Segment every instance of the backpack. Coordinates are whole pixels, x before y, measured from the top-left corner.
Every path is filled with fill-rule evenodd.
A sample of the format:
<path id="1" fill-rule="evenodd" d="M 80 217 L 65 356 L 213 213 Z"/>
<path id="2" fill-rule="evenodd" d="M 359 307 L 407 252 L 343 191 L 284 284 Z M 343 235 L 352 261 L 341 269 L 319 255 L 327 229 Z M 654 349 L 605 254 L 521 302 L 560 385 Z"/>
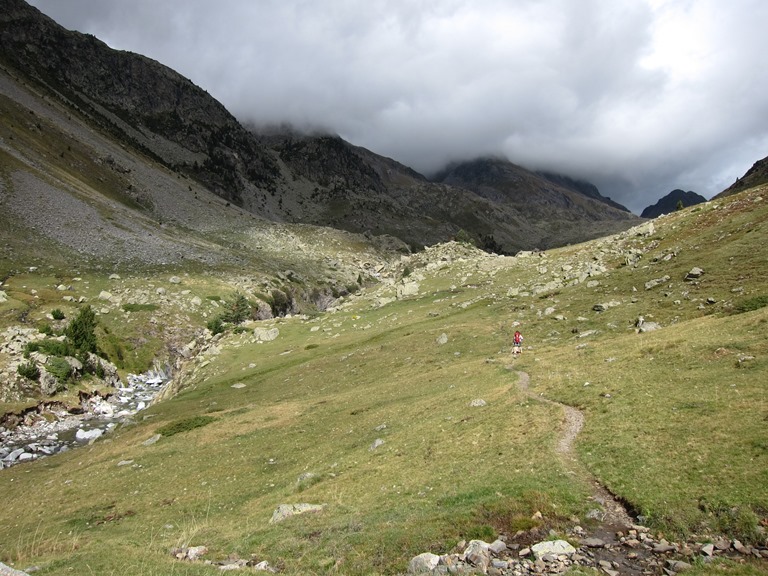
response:
<path id="1" fill-rule="evenodd" d="M 516 345 L 520 345 L 522 342 L 522 336 L 520 332 L 518 331 L 516 331 L 514 335 L 514 344 Z"/>

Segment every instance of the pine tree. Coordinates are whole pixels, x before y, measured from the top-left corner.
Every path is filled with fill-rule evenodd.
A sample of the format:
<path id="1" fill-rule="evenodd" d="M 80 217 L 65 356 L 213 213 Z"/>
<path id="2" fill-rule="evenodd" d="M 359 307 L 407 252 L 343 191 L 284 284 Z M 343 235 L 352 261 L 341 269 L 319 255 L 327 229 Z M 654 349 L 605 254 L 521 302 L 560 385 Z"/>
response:
<path id="1" fill-rule="evenodd" d="M 84 307 L 81 308 L 77 317 L 72 320 L 65 330 L 65 334 L 78 352 L 85 353 L 90 352 L 97 353 L 97 344 L 95 332 L 95 328 L 97 324 L 95 313 L 89 304 Z"/>

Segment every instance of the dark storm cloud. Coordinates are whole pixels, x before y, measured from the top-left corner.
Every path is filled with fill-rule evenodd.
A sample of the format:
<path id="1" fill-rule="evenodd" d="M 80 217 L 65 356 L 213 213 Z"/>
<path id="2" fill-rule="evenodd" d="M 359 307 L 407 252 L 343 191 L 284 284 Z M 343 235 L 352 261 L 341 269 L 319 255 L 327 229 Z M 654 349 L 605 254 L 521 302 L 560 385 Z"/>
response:
<path id="1" fill-rule="evenodd" d="M 324 127 L 355 143 L 396 159 L 427 174 L 449 162 L 485 154 L 503 155 L 529 168 L 553 170 L 592 181 L 606 194 L 637 212 L 677 187 L 710 197 L 728 186 L 757 160 L 768 155 L 768 76 L 762 72 L 768 37 L 762 28 L 768 20 L 768 4 L 760 0 L 621 0 L 617 2 L 556 0 L 370 0 L 220 0 L 215 3 L 204 0 L 33 0 L 33 4 L 68 28 L 92 33 L 114 47 L 139 52 L 167 64 L 210 92 L 241 119 L 263 124 L 289 122 L 299 126 Z"/>

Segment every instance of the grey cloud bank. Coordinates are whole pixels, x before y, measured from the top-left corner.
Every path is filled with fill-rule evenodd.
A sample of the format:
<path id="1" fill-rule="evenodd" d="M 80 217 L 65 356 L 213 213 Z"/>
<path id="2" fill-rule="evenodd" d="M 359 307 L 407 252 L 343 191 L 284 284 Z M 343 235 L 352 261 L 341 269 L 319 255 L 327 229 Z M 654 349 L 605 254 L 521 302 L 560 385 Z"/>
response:
<path id="1" fill-rule="evenodd" d="M 620 0 L 611 3 L 598 0 L 393 0 L 308 2 L 304 0 L 132 0 L 32 0 L 32 4 L 64 26 L 95 35 L 114 48 L 138 52 L 170 66 L 210 92 L 241 120 L 265 125 L 286 122 L 299 126 L 322 126 L 350 141 L 429 174 L 451 161 L 491 154 L 504 156 L 528 168 L 555 171 L 594 182 L 602 193 L 638 212 L 676 187 L 711 197 L 725 188 L 768 152 L 768 76 L 761 61 L 768 50 L 768 3 L 758 0 Z"/>

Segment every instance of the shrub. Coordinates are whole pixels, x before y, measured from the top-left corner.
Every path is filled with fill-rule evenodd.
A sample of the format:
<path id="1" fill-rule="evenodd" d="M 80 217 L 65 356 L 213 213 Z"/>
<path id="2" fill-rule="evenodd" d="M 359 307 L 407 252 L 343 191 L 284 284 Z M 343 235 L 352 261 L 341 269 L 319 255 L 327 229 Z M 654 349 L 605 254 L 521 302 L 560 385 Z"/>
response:
<path id="1" fill-rule="evenodd" d="M 475 246 L 475 241 L 471 235 L 463 229 L 460 229 L 456 235 L 455 240 L 460 243 Z"/>
<path id="2" fill-rule="evenodd" d="M 59 309 L 57 308 L 58 309 L 54 309 L 51 313 L 53 319 L 56 320 L 63 320 L 65 317 L 64 313 Z"/>
<path id="3" fill-rule="evenodd" d="M 197 416 L 189 418 L 174 421 L 158 429 L 157 432 L 164 436 L 170 436 L 197 428 L 205 426 L 216 420 L 216 418 L 209 416 Z"/>
<path id="4" fill-rule="evenodd" d="M 30 352 L 40 352 L 52 356 L 71 356 L 76 352 L 70 342 L 52 339 L 46 339 L 44 340 L 36 341 L 27 343 L 24 350 L 25 357 L 28 357 Z"/>
<path id="5" fill-rule="evenodd" d="M 55 377 L 58 381 L 62 383 L 69 379 L 72 373 L 72 368 L 65 358 L 58 357 L 51 357 L 46 364 L 47 371 Z"/>
<path id="6" fill-rule="evenodd" d="M 222 320 L 220 316 L 218 316 L 208 321 L 206 326 L 211 332 L 214 336 L 224 332 L 224 325 Z"/>
<path id="7" fill-rule="evenodd" d="M 735 304 L 733 308 L 733 313 L 736 314 L 744 313 L 756 310 L 768 306 L 768 295 L 761 295 L 744 299 Z"/>
<path id="8" fill-rule="evenodd" d="M 249 318 L 251 310 L 251 305 L 246 296 L 239 292 L 235 292 L 225 303 L 226 310 L 222 316 L 222 320 L 234 324 L 239 324 Z"/>
<path id="9" fill-rule="evenodd" d="M 97 352 L 97 345 L 95 333 L 95 328 L 97 324 L 95 313 L 89 304 L 82 308 L 77 317 L 71 321 L 65 330 L 65 335 L 70 339 L 76 350 L 83 352 Z"/>
<path id="10" fill-rule="evenodd" d="M 37 381 L 40 376 L 40 371 L 37 365 L 33 362 L 26 362 L 18 366 L 17 371 L 21 376 L 33 381 Z"/>
<path id="11" fill-rule="evenodd" d="M 38 327 L 39 332 L 48 336 L 52 336 L 53 334 L 53 330 L 49 323 L 41 323 Z"/>

